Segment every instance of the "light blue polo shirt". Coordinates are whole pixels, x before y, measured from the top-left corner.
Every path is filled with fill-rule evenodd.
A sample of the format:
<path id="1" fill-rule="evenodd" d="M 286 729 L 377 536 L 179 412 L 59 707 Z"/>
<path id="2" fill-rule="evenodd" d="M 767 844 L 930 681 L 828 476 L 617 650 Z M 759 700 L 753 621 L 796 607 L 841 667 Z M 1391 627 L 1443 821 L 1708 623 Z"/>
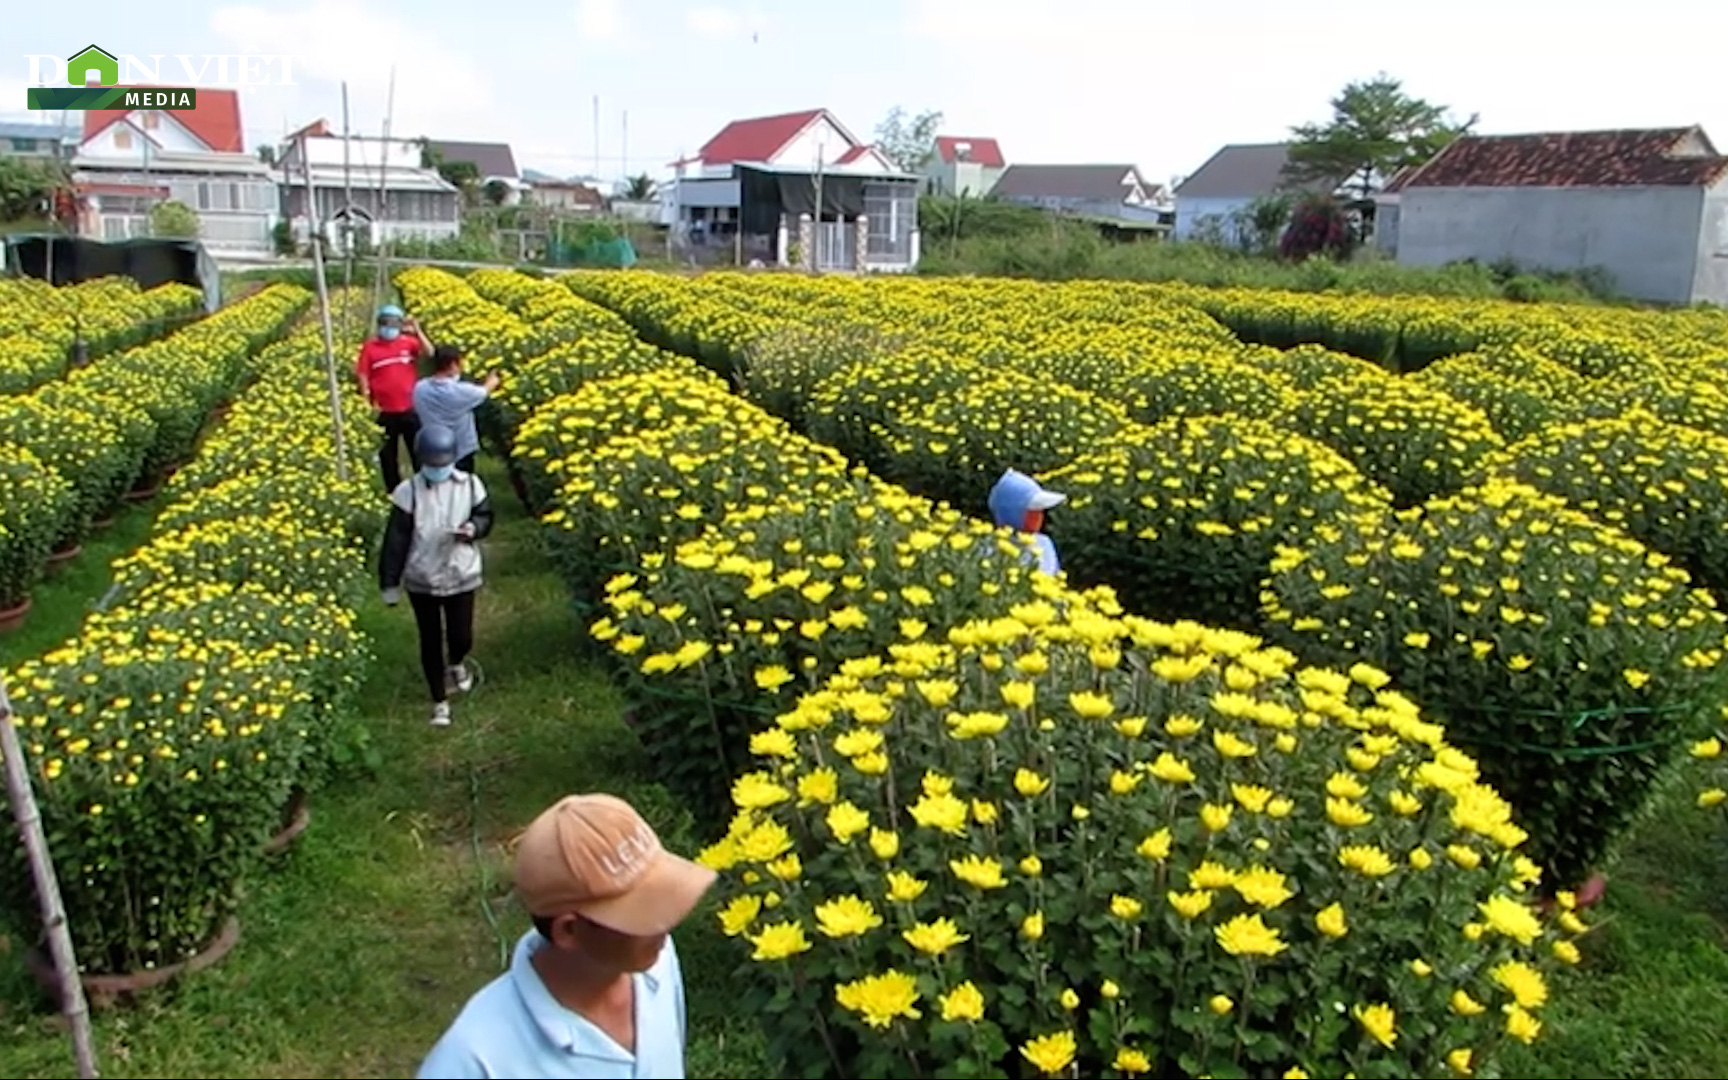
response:
<path id="1" fill-rule="evenodd" d="M 456 435 L 458 459 L 479 451 L 479 441 L 474 411 L 490 397 L 484 386 L 450 377 L 432 376 L 418 380 L 413 391 L 414 409 L 421 426 L 441 425 L 450 428 Z"/>
<path id="2" fill-rule="evenodd" d="M 634 976 L 636 1054 L 630 1054 L 590 1021 L 554 1000 L 531 963 L 532 954 L 547 942 L 532 929 L 517 943 L 510 969 L 474 995 L 419 1068 L 417 1080 L 480 1080 L 486 1078 L 521 1080 L 684 1080 L 686 1009 L 679 960 L 670 938 L 652 968 Z"/>

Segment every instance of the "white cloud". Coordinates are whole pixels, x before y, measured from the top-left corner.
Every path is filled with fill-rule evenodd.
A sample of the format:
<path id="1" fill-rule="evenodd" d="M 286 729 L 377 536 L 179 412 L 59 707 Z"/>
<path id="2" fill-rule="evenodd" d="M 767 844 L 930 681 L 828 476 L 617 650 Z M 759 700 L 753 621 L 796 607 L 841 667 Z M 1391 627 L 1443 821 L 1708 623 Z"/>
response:
<path id="1" fill-rule="evenodd" d="M 621 42 L 631 37 L 631 32 L 619 0 L 577 0 L 574 15 L 580 44 L 611 43 Z"/>
<path id="2" fill-rule="evenodd" d="M 742 7 L 707 5 L 687 9 L 685 13 L 685 27 L 692 35 L 713 40 L 738 40 L 759 34 L 768 24 L 768 18 L 752 4 Z"/>
<path id="3" fill-rule="evenodd" d="M 481 137 L 496 124 L 497 107 L 487 75 L 461 50 L 448 48 L 407 20 L 340 0 L 313 0 L 301 7 L 268 9 L 251 5 L 220 7 L 210 17 L 210 29 L 227 50 L 292 55 L 295 85 L 251 88 L 242 101 L 243 120 L 249 132 L 306 124 L 322 116 L 338 126 L 341 121 L 340 83 L 348 83 L 352 127 L 376 133 L 389 106 L 392 65 L 395 71 L 393 134 L 402 137 L 445 134 L 449 138 Z"/>

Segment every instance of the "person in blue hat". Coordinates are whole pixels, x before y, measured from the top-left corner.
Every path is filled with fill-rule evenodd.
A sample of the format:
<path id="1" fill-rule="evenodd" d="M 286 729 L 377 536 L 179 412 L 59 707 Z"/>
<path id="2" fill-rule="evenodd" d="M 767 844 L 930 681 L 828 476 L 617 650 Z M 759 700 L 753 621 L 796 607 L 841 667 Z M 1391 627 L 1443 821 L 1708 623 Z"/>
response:
<path id="1" fill-rule="evenodd" d="M 419 426 L 412 393 L 419 375 L 419 362 L 433 353 L 433 345 L 424 331 L 395 304 L 387 304 L 378 309 L 375 332 L 360 348 L 355 367 L 356 376 L 374 411 L 375 418 L 383 433 L 378 457 L 387 493 L 395 490 L 402 481 L 398 444 L 407 444 L 412 469 L 419 468 L 413 445 Z"/>
<path id="2" fill-rule="evenodd" d="M 1053 576 L 1061 571 L 1060 559 L 1053 539 L 1043 532 L 1045 513 L 1065 501 L 1066 495 L 1044 489 L 1033 477 L 1008 468 L 989 493 L 988 504 L 997 526 L 1013 529 L 1025 549 L 1024 562 L 1036 562 L 1038 570 Z"/>

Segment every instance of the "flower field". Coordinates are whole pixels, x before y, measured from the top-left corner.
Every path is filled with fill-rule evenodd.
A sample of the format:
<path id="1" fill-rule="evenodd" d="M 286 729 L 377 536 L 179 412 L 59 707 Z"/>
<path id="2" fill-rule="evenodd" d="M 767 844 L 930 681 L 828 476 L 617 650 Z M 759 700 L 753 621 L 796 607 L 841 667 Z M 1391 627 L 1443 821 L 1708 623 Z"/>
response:
<path id="1" fill-rule="evenodd" d="M 1407 375 L 1297 336 L 1290 349 L 1242 343 L 1192 297 L 1122 286 L 592 274 L 554 283 L 505 272 L 411 271 L 400 282 L 411 304 L 443 306 L 481 341 L 519 342 L 554 317 L 578 336 L 537 357 L 482 343 L 480 363 L 512 373 L 497 429 L 577 599 L 637 704 L 633 723 L 663 776 L 705 807 L 729 785 L 733 824 L 704 857 L 728 871 L 723 926 L 759 964 L 753 1002 L 787 1075 L 1429 1075 L 1486 1068 L 1501 1044 L 1538 1038 L 1549 972 L 1589 948 L 1569 887 L 1606 862 L 1663 781 L 1720 755 L 1723 624 L 1709 587 L 1728 431 L 1710 424 L 1710 351 L 1728 344 L 1728 322 L 1685 314 L 1658 328 L 1647 315 L 1555 334 L 1560 349 L 1492 307 L 1309 298 L 1305 318 L 1343 344 L 1380 335 L 1447 358 Z M 1070 572 L 1067 584 L 1025 575 L 1002 538 L 974 517 L 993 478 L 1012 465 L 1071 495 L 1051 525 Z M 1690 772 L 1704 808 L 1721 804 L 1720 777 Z M 812 993 L 834 1002 L 810 1038 Z"/>
<path id="2" fill-rule="evenodd" d="M 622 690 L 653 771 L 709 829 L 702 859 L 722 872 L 716 919 L 740 967 L 732 998 L 760 1023 L 775 1076 L 1492 1076 L 1505 1048 L 1545 1043 L 1566 970 L 1594 945 L 1579 893 L 1671 783 L 1716 816 L 1724 803 L 1725 625 L 1728 316 L 1092 283 L 581 273 L 558 279 L 417 267 L 396 275 L 405 309 L 505 383 L 481 418 L 588 633 L 544 650 L 593 653 Z M 62 531 L 0 549 L 24 568 L 69 542 L 128 488 L 170 475 L 151 541 L 114 565 L 114 593 L 73 642 L 9 671 L 86 970 L 125 972 L 185 958 L 233 916 L 292 795 L 322 782 L 371 659 L 356 620 L 380 512 L 364 447 L 352 451 L 353 483 L 335 484 L 315 330 L 287 331 L 307 296 L 277 286 L 164 339 L 113 350 L 82 370 L 31 385 L 34 442 L 7 453 L 0 482 L 59 512 Z M 1011 466 L 1070 496 L 1049 518 L 1067 575 L 1031 574 L 1014 540 L 984 519 L 985 492 Z M 24 876 L 9 866 L 0 900 L 19 923 L 35 916 Z M 85 470 L 73 425 L 129 449 Z M 164 369 L 169 346 L 195 358 L 148 392 L 136 373 Z"/>
<path id="3" fill-rule="evenodd" d="M 65 486 L 55 466 L 71 460 L 74 485 L 92 474 L 77 470 L 68 430 L 90 436 L 96 449 L 115 455 L 77 526 L 136 480 L 171 473 L 150 541 L 114 564 L 113 587 L 73 640 L 5 672 L 82 966 L 86 974 L 133 973 L 186 959 L 208 944 L 228 919 L 295 789 L 316 784 L 329 749 L 329 733 L 367 668 L 368 655 L 351 610 L 366 590 L 364 557 L 382 520 L 360 452 L 352 463 L 357 479 L 343 486 L 330 477 L 333 453 L 316 328 L 284 335 L 311 300 L 306 289 L 274 285 L 156 343 L 107 356 L 20 399 L 0 398 L 0 407 L 35 420 L 18 452 L 43 462 L 33 482 Z M 39 914 L 21 849 L 7 846 L 0 900 L 9 923 L 32 926 Z M 217 424 L 208 423 L 212 407 L 232 399 L 232 411 Z M 16 487 L 0 490 L 3 506 L 21 505 Z M 19 516 L 41 515 L 40 503 Z"/>

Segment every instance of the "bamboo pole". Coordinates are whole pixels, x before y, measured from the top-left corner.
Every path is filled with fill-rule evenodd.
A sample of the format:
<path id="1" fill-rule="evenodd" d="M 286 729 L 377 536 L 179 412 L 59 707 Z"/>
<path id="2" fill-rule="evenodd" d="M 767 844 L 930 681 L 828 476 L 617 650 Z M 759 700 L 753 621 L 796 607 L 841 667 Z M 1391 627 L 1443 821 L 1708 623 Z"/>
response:
<path id="1" fill-rule="evenodd" d="M 311 239 L 315 282 L 321 322 L 324 358 L 327 380 L 338 479 L 346 481 L 348 476 L 341 394 L 334 358 L 332 328 L 321 232 L 322 221 L 316 211 L 316 203 L 305 137 L 303 132 L 300 137 L 300 154 L 307 202 L 308 232 Z"/>
<path id="2" fill-rule="evenodd" d="M 375 220 L 379 228 L 373 299 L 374 312 L 380 307 L 389 284 L 389 257 L 390 235 L 388 228 L 388 202 L 387 173 L 393 120 L 396 68 L 392 64 L 387 95 L 386 111 L 383 122 Z"/>
<path id="3" fill-rule="evenodd" d="M 354 202 L 351 168 L 350 115 L 349 108 L 348 85 L 345 79 L 341 84 L 343 124 L 343 168 L 345 205 L 344 216 L 344 280 L 342 320 L 345 335 L 350 333 L 350 304 L 354 263 Z"/>
<path id="4" fill-rule="evenodd" d="M 9 801 L 23 841 L 39 899 L 52 960 L 59 979 L 62 1011 L 69 1024 L 79 1077 L 83 1080 L 99 1077 L 88 1005 L 81 983 L 63 901 L 23 752 L 13 721 L 13 715 L 4 684 L 0 681 L 0 749 L 3 753 Z"/>

